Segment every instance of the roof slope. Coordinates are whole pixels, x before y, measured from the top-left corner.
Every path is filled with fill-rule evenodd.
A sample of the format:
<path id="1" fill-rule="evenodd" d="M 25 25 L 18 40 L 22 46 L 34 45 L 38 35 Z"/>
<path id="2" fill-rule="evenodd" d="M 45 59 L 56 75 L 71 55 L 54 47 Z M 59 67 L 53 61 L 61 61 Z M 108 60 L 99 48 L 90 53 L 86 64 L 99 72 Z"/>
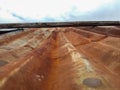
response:
<path id="1" fill-rule="evenodd" d="M 84 27 L 86 28 L 80 27 L 82 28 L 65 27 L 67 28 L 34 28 L 28 29 L 22 32 L 16 32 L 14 35 L 13 33 L 7 34 L 0 36 L 0 73 L 0 89 L 3 90 L 94 90 L 119 90 L 120 88 L 120 70 L 119 72 L 120 66 L 120 38 L 118 33 L 119 29 L 117 31 L 113 29 L 105 29 L 106 31 L 104 32 L 99 28 L 92 29 L 88 27 L 88 28 Z M 111 32 L 115 31 L 114 32 L 116 33 L 109 33 Z"/>

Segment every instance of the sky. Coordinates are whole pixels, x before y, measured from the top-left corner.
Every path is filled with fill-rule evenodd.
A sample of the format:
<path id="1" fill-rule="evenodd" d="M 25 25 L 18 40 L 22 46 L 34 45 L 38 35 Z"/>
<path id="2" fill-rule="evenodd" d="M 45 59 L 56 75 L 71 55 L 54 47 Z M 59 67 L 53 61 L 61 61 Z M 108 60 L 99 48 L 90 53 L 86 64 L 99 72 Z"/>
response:
<path id="1" fill-rule="evenodd" d="M 0 23 L 15 23 L 32 22 L 58 22 L 75 21 L 119 21 L 120 19 L 120 0 L 0 0 Z"/>

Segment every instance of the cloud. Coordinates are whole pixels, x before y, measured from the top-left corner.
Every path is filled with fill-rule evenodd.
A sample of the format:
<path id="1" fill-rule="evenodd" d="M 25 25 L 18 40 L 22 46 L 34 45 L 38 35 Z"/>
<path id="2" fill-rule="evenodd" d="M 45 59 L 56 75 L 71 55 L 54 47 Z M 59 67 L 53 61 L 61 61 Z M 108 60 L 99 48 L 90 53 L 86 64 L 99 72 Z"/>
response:
<path id="1" fill-rule="evenodd" d="M 116 0 L 70 0 L 72 1 L 66 0 L 49 0 L 51 1 L 45 0 L 18 0 L 11 0 L 13 1 L 5 0 L 1 0 L 0 6 L 9 11 L 9 12 L 4 12 L 0 10 L 0 23 L 3 22 L 1 23 L 7 22 L 11 23 L 16 22 L 51 22 L 68 21 L 87 21 L 92 20 L 90 21 L 101 20 L 120 20 L 120 4 L 119 6 L 120 1 Z M 5 13 L 5 15 L 3 14 Z"/>
<path id="2" fill-rule="evenodd" d="M 111 2 L 113 3 L 103 5 L 97 9 L 92 11 L 92 10 L 88 12 L 84 13 L 82 13 L 77 9 L 79 8 L 75 8 L 71 9 L 71 11 L 66 13 L 64 13 L 66 14 L 60 17 L 65 19 L 62 20 L 65 21 L 120 21 L 120 4 L 119 6 L 120 1 L 114 0 L 114 2 Z"/>
<path id="3" fill-rule="evenodd" d="M 22 20 L 18 18 L 17 18 L 7 11 L 1 8 L 0 11 L 0 23 L 7 23 L 12 22 L 10 23 L 18 22 L 22 22 Z"/>

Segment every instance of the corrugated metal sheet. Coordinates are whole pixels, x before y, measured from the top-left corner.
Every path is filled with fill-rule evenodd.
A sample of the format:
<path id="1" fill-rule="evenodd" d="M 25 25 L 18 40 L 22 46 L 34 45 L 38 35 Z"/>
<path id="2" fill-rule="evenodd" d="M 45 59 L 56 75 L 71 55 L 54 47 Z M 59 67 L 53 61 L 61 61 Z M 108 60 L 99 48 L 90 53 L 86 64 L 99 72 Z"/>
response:
<path id="1" fill-rule="evenodd" d="M 19 32 L 7 34 L 0 36 L 0 90 L 120 90 L 120 35 L 120 31 L 119 27 L 116 29 L 111 27 L 109 28 L 103 28 L 97 27 L 93 28 L 89 27 L 64 27 L 62 28 L 33 28 L 22 31 L 24 32 Z"/>

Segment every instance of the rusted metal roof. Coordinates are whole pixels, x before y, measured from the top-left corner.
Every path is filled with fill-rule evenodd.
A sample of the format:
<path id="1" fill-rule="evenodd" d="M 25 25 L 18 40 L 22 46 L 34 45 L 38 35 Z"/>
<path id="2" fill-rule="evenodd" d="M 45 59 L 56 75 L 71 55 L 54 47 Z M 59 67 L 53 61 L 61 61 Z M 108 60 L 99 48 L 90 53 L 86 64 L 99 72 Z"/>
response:
<path id="1" fill-rule="evenodd" d="M 118 26 L 117 28 L 111 27 L 107 28 L 103 27 L 97 27 L 93 28 L 89 27 L 59 27 L 55 28 L 32 28 L 24 30 L 24 31 L 6 34 L 0 36 L 0 90 L 120 90 L 120 35 L 120 29 Z"/>

